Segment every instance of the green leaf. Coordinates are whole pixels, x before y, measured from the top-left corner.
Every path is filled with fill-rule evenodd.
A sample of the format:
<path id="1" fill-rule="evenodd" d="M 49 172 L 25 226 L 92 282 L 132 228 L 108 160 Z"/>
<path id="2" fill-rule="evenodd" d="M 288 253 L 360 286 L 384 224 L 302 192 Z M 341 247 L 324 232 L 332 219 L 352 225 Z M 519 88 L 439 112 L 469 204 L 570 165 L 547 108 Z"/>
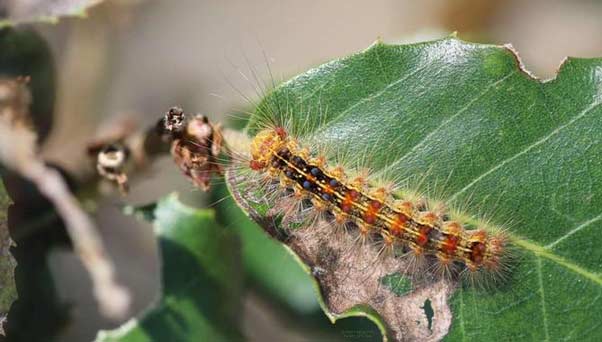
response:
<path id="1" fill-rule="evenodd" d="M 335 320 L 357 305 L 370 305 L 387 326 L 389 336 L 395 340 L 434 339 L 487 341 L 492 340 L 600 340 L 602 336 L 602 233 L 602 89 L 602 59 L 566 59 L 554 80 L 542 82 L 525 73 L 513 51 L 507 47 L 467 43 L 452 37 L 441 40 L 417 44 L 396 46 L 377 43 L 361 53 L 325 64 L 296 77 L 278 87 L 261 101 L 246 130 L 253 136 L 267 122 L 283 122 L 308 146 L 323 146 L 334 151 L 326 156 L 346 156 L 344 160 L 330 160 L 329 166 L 339 162 L 369 166 L 374 176 L 403 182 L 403 193 L 421 192 L 458 210 L 457 215 L 485 228 L 504 227 L 518 256 L 509 280 L 488 291 L 439 282 L 407 291 L 408 281 L 399 281 L 403 289 L 391 289 L 403 296 L 365 297 L 356 302 L 342 300 L 338 293 L 346 291 L 349 298 L 374 289 L 377 282 L 389 288 L 392 268 L 378 263 L 373 266 L 384 276 L 377 279 L 349 276 L 344 283 L 319 277 L 326 313 Z M 263 196 L 245 182 L 246 170 L 231 170 L 228 176 L 229 187 L 241 207 L 273 235 L 281 234 L 281 224 L 270 217 L 270 210 L 252 201 Z M 314 271 L 317 266 L 335 275 L 355 265 L 327 268 L 320 256 L 320 248 L 303 239 L 304 233 L 297 232 L 284 240 Z M 346 242 L 326 240 L 326 247 L 338 249 Z M 369 249 L 358 247 L 356 253 L 371 258 Z"/>
<path id="2" fill-rule="evenodd" d="M 147 206 L 132 210 L 142 219 L 152 219 L 161 254 L 162 291 L 160 299 L 139 318 L 132 319 L 116 330 L 99 332 L 97 341 L 118 341 L 122 342 L 141 341 L 225 341 L 240 340 L 241 292 L 242 281 L 237 241 L 232 233 L 216 224 L 213 211 L 190 208 L 182 204 L 174 194 L 161 200 L 154 206 Z"/>
<path id="3" fill-rule="evenodd" d="M 51 203 L 39 191 L 36 186 L 16 174 L 4 169 L 0 166 L 0 175 L 6 191 L 12 202 L 7 213 L 7 219 L 10 236 L 16 246 L 11 247 L 11 253 L 16 262 L 14 277 L 18 297 L 12 304 L 4 325 L 7 340 L 14 341 L 21 341 L 54 340 L 67 326 L 70 316 L 70 304 L 58 295 L 50 267 L 47 261 L 51 254 L 58 248 L 62 249 L 70 248 L 70 240 L 60 219 Z M 69 180 L 68 175 L 63 173 L 64 177 Z"/>
<path id="4" fill-rule="evenodd" d="M 53 340 L 63 331 L 70 317 L 70 305 L 58 296 L 53 278 L 47 260 L 56 248 L 70 248 L 70 240 L 60 219 L 56 214 L 53 206 L 38 190 L 34 185 L 0 165 L 0 176 L 12 201 L 8 215 L 8 230 L 14 243 L 10 256 L 4 248 L 1 258 L 5 260 L 14 256 L 15 268 L 14 275 L 17 299 L 11 305 L 3 327 L 6 334 L 6 339 L 12 341 Z M 0 78 L 7 89 L 19 91 L 4 93 L 0 102 L 1 111 L 6 115 L 10 108 L 30 118 L 37 136 L 37 142 L 41 145 L 51 130 L 55 100 L 55 70 L 53 57 L 49 47 L 44 38 L 31 29 L 22 29 L 2 28 L 0 32 Z M 21 87 L 13 88 L 16 83 L 13 79 L 21 76 L 30 78 L 26 91 Z M 70 184 L 71 177 L 59 169 Z M 3 272 L 4 275 L 12 277 L 13 273 Z"/>
<path id="5" fill-rule="evenodd" d="M 250 279 L 271 295 L 300 313 L 309 313 L 319 309 L 318 303 L 315 297 L 313 284 L 310 278 L 288 250 L 281 244 L 267 236 L 256 223 L 248 219 L 231 199 L 219 200 L 220 204 L 216 206 L 218 221 L 228 228 L 236 231 L 239 235 L 242 243 L 241 254 L 245 269 Z M 222 199 L 227 196 L 225 187 L 218 192 L 218 196 Z"/>
<path id="6" fill-rule="evenodd" d="M 0 27 L 14 25 L 23 23 L 44 22 L 56 23 L 60 17 L 66 17 L 77 16 L 81 17 L 86 15 L 86 10 L 91 7 L 100 3 L 104 0 L 51 0 L 35 1 L 5 0 L 0 6 Z"/>
<path id="7" fill-rule="evenodd" d="M 14 271 L 16 264 L 14 257 L 10 254 L 10 249 L 13 244 L 8 231 L 7 212 L 10 200 L 2 182 L 0 180 L 0 335 L 4 335 L 3 327 L 4 321 L 12 304 L 17 297 L 14 275 Z"/>

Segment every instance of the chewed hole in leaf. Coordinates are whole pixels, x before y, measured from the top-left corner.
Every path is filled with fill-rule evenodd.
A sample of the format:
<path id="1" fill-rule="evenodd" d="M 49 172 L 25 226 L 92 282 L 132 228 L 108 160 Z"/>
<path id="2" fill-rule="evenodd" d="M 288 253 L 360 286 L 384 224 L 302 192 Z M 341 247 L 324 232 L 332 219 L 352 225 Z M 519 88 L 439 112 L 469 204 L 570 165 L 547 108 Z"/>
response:
<path id="1" fill-rule="evenodd" d="M 428 329 L 431 330 L 433 320 L 434 316 L 434 312 L 433 308 L 431 304 L 431 300 L 430 299 L 426 299 L 423 306 L 421 307 L 424 311 L 425 316 L 428 323 Z"/>

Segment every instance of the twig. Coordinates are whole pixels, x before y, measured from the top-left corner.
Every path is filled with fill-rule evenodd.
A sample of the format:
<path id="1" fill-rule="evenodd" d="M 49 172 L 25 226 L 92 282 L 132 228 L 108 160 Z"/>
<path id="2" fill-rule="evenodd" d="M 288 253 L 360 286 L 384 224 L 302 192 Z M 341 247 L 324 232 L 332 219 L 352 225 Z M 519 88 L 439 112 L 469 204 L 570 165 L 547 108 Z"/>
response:
<path id="1" fill-rule="evenodd" d="M 92 221 L 80 206 L 78 201 L 69 190 L 60 174 L 55 170 L 47 167 L 37 154 L 36 140 L 37 136 L 29 126 L 27 109 L 29 105 L 30 95 L 25 83 L 29 80 L 22 78 L 11 80 L 0 80 L 0 162 L 7 167 L 12 169 L 36 185 L 41 193 L 51 201 L 64 222 L 68 233 L 73 242 L 75 251 L 90 274 L 94 287 L 93 292 L 99 304 L 101 311 L 107 316 L 113 318 L 121 318 L 127 314 L 131 299 L 128 289 L 116 283 L 114 265 L 107 257 L 102 241 Z"/>
<path id="2" fill-rule="evenodd" d="M 224 147 L 223 135 L 220 123 L 212 124 L 206 116 L 199 114 L 193 115 L 187 114 L 179 107 L 172 107 L 156 125 L 144 131 L 133 131 L 127 122 L 113 127 L 112 133 L 103 138 L 96 139 L 88 144 L 88 155 L 95 160 L 98 175 L 118 186 L 122 194 L 126 194 L 128 187 L 128 173 L 142 169 L 149 162 L 159 155 L 168 153 L 172 155 L 174 162 L 193 185 L 203 191 L 209 191 L 211 176 L 223 174 L 223 167 L 218 158 Z M 133 158 L 133 163 L 128 162 L 130 154 Z"/>

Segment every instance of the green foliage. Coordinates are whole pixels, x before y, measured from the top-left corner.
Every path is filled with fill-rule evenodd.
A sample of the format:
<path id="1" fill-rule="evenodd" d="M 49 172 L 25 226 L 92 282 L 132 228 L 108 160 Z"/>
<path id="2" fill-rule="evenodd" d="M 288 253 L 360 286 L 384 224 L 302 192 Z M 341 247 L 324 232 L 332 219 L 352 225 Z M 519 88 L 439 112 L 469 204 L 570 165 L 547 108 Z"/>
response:
<path id="1" fill-rule="evenodd" d="M 567 59 L 553 80 L 540 82 L 522 70 L 514 53 L 505 47 L 467 43 L 453 38 L 419 44 L 395 46 L 378 43 L 361 53 L 320 66 L 285 83 L 263 99 L 248 127 L 251 134 L 258 131 L 267 117 L 280 116 L 288 119 L 293 130 L 307 141 L 336 148 L 337 155 L 363 157 L 374 173 L 406 181 L 416 190 L 439 198 L 452 207 L 461 208 L 467 216 L 484 217 L 494 226 L 506 226 L 511 242 L 520 256 L 508 281 L 492 291 L 481 291 L 468 287 L 458 287 L 449 300 L 453 317 L 447 340 L 601 340 L 602 330 L 599 320 L 602 315 L 602 212 L 602 59 Z M 433 302 L 433 325 L 437 324 L 437 303 Z"/>
<path id="2" fill-rule="evenodd" d="M 16 245 L 10 251 L 17 264 L 15 272 L 17 300 L 11 305 L 4 327 L 7 339 L 12 341 L 53 340 L 58 333 L 64 329 L 69 315 L 69 305 L 58 297 L 53 279 L 46 259 L 56 247 L 67 247 L 70 243 L 63 226 L 52 205 L 32 184 L 0 165 L 0 175 L 12 202 L 11 211 L 7 213 L 0 208 L 0 215 L 5 214 L 10 217 L 8 231 Z M 4 28 L 0 30 L 0 78 L 14 78 L 20 76 L 28 76 L 32 78 L 28 84 L 32 97 L 32 102 L 29 108 L 34 126 L 40 142 L 44 140 L 51 128 L 55 97 L 55 76 L 54 61 L 49 48 L 44 39 L 33 30 Z M 9 102 L 2 106 L 11 106 Z M 1 257 L 10 258 L 8 254 Z"/>
<path id="3" fill-rule="evenodd" d="M 220 203 L 216 209 L 219 222 L 229 229 L 235 230 L 240 236 L 242 245 L 241 252 L 245 269 L 251 281 L 280 301 L 286 303 L 291 308 L 301 313 L 308 313 L 319 309 L 311 279 L 302 269 L 291 254 L 284 246 L 268 236 L 257 224 L 244 215 L 232 200 L 228 199 Z M 220 198 L 227 196 L 224 189 L 218 193 Z"/>
<path id="4" fill-rule="evenodd" d="M 233 233 L 217 224 L 214 219 L 214 213 L 209 210 L 199 210 L 183 205 L 174 194 L 159 201 L 155 206 L 151 205 L 132 210 L 142 219 L 150 219 L 153 223 L 160 249 L 162 289 L 160 299 L 139 318 L 133 319 L 116 330 L 100 332 L 96 341 L 185 341 L 192 340 L 215 341 L 231 341 L 240 340 L 241 296 L 242 277 L 238 244 Z"/>
<path id="5" fill-rule="evenodd" d="M 12 243 L 8 231 L 7 212 L 10 200 L 5 190 L 2 182 L 0 180 L 0 316 L 5 316 L 9 310 L 12 303 L 17 297 L 14 279 L 14 270 L 16 263 L 10 252 L 10 248 Z"/>

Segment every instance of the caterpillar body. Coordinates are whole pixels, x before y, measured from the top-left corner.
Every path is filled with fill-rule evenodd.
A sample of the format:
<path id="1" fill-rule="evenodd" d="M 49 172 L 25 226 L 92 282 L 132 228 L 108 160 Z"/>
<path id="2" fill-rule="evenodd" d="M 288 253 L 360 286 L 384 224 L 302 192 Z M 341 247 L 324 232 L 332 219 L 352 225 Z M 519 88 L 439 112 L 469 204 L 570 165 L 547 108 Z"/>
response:
<path id="1" fill-rule="evenodd" d="M 503 259 L 506 255 L 506 239 L 502 233 L 492 234 L 482 229 L 468 230 L 459 222 L 448 220 L 447 214 L 423 210 L 411 201 L 395 199 L 384 187 L 371 187 L 363 177 L 348 180 L 342 167 L 328 168 L 324 157 L 311 158 L 307 150 L 299 146 L 298 142 L 282 127 L 272 127 L 260 131 L 251 141 L 251 159 L 249 163 L 250 168 L 279 183 L 283 189 L 292 190 L 297 201 L 310 200 L 315 211 L 330 213 L 334 218 L 334 223 L 340 225 L 354 224 L 363 238 L 376 237 L 382 240 L 385 249 L 391 250 L 398 247 L 411 250 L 415 256 L 428 256 L 435 257 L 445 274 L 453 274 L 465 269 L 472 273 L 483 271 L 492 271 L 496 274 L 501 270 Z"/>

